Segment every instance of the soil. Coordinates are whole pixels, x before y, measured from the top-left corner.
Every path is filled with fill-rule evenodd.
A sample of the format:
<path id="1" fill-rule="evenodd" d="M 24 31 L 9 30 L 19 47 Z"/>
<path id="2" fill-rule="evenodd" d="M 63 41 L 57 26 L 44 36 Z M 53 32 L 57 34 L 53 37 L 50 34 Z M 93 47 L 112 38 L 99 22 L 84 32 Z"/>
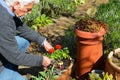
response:
<path id="1" fill-rule="evenodd" d="M 86 16 L 87 15 L 91 17 L 94 16 L 94 15 L 97 10 L 97 5 L 98 7 L 101 3 L 105 3 L 109 0 L 88 0 L 85 4 L 78 6 L 75 13 L 71 16 L 61 16 L 61 17 L 57 19 L 53 19 L 55 23 L 53 24 L 39 29 L 38 32 L 39 32 L 48 39 L 48 40 L 54 47 L 57 44 L 61 44 L 61 46 L 63 42 L 62 42 L 66 32 L 67 30 L 68 32 L 69 28 L 74 25 L 76 21 L 82 17 Z M 30 76 L 33 75 L 37 75 L 39 71 L 43 69 L 41 66 L 41 68 L 39 67 L 40 68 L 36 67 L 32 67 L 20 66 L 19 69 L 19 71 L 21 74 L 29 79 L 30 79 Z M 39 46 L 34 43 L 31 43 L 31 45 L 28 50 L 28 51 L 36 54 L 37 55 L 41 55 L 41 50 L 44 50 L 41 48 L 40 50 Z M 76 48 L 75 50 L 74 49 L 72 53 L 76 53 Z M 70 24 L 71 26 L 69 26 Z"/>
<path id="2" fill-rule="evenodd" d="M 62 63 L 60 62 L 56 62 L 54 60 L 48 68 L 54 65 L 54 68 L 61 71 L 66 70 L 67 70 L 70 65 L 74 62 L 73 60 L 66 59 L 62 60 L 63 64 L 62 65 L 58 63 Z"/>

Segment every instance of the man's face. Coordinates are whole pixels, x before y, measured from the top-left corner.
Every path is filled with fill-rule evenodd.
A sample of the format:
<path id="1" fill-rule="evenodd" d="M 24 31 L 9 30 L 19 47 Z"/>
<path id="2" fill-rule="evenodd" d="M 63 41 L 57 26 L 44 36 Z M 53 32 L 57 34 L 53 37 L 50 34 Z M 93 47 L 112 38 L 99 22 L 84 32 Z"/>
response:
<path id="1" fill-rule="evenodd" d="M 20 4 L 19 0 L 15 2 L 14 2 L 13 6 L 11 6 L 12 11 L 17 15 L 19 16 L 23 16 L 27 13 L 31 13 L 32 7 L 34 6 L 34 2 L 33 1 L 23 6 L 21 5 L 23 4 Z"/>

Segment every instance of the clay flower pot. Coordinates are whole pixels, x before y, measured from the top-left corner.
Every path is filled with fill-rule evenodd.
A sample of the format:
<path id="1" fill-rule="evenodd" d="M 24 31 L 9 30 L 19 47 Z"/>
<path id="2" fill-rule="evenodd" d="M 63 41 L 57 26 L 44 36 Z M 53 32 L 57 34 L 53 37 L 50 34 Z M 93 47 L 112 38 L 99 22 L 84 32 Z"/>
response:
<path id="1" fill-rule="evenodd" d="M 102 26 L 99 31 L 95 32 L 89 32 L 83 31 L 77 28 L 75 30 L 76 37 L 77 43 L 77 50 L 76 65 L 76 71 L 75 69 L 76 74 L 76 78 L 79 80 L 83 80 L 87 79 L 88 75 L 89 72 L 93 69 L 99 69 L 101 68 L 102 70 L 103 64 L 103 50 L 102 43 L 104 36 L 104 35 L 106 32 L 106 31 Z M 83 25 L 85 27 L 86 27 L 87 22 L 86 25 L 85 23 L 82 22 L 86 22 L 85 21 L 81 22 L 81 19 L 79 22 L 80 24 L 85 24 L 85 25 Z M 79 28 L 83 29 L 83 27 L 82 28 L 80 27 Z M 96 28 L 98 27 L 96 26 L 95 26 Z M 82 26 L 82 25 L 79 25 L 81 26 Z M 99 25 L 101 26 L 103 25 Z"/>
<path id="2" fill-rule="evenodd" d="M 115 49 L 114 52 L 112 51 L 108 54 L 107 61 L 106 61 L 105 71 L 108 72 L 109 74 L 112 74 L 114 78 L 116 78 L 116 80 L 120 80 L 120 66 L 117 66 L 117 64 L 119 65 L 120 63 L 119 63 L 120 61 L 119 58 L 118 58 L 116 56 L 114 57 L 114 54 L 120 53 L 120 48 Z M 116 57 L 116 58 L 115 57 Z M 114 60 L 113 59 L 114 59 Z M 115 63 L 114 63 L 115 62 Z M 117 63 L 117 64 L 116 63 Z"/>

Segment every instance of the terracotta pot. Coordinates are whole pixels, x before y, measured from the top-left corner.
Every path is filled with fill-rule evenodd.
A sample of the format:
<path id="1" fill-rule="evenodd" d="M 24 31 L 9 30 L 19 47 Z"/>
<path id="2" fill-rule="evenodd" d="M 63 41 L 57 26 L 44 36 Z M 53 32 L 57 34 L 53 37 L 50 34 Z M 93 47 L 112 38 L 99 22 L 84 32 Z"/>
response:
<path id="1" fill-rule="evenodd" d="M 76 64 L 76 68 L 75 73 L 76 71 L 76 76 L 78 79 L 79 80 L 84 80 L 85 77 L 86 79 L 86 74 L 88 73 L 93 69 L 100 69 L 100 67 L 102 68 L 103 66 L 100 66 L 103 65 L 103 61 L 101 60 L 103 60 L 102 58 L 103 54 L 103 50 L 102 43 L 104 36 L 105 32 L 106 33 L 105 29 L 102 28 L 99 32 L 95 33 L 93 33 L 81 31 L 77 29 L 75 29 L 76 39 L 77 37 L 77 53 Z M 102 62 L 102 64 L 100 63 Z"/>
<path id="2" fill-rule="evenodd" d="M 106 59 L 105 71 L 109 73 L 110 74 L 112 74 L 115 79 L 116 77 L 116 80 L 120 80 L 120 67 L 116 65 L 112 62 L 110 58 L 113 56 L 113 51 L 112 51 L 108 54 L 107 61 Z M 118 49 L 115 49 L 115 53 L 120 52 L 120 48 L 116 48 Z"/>

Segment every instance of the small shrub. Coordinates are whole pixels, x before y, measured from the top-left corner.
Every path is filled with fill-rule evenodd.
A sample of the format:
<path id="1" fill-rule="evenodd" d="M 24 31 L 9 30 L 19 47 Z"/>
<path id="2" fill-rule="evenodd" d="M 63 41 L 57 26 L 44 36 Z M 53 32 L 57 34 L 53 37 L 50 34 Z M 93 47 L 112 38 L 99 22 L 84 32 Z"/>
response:
<path id="1" fill-rule="evenodd" d="M 33 25 L 30 27 L 33 28 L 35 30 L 39 28 L 39 27 L 43 27 L 53 23 L 53 20 L 52 20 L 47 16 L 44 14 L 42 14 L 42 15 L 38 17 L 35 19 L 34 18 Z"/>

